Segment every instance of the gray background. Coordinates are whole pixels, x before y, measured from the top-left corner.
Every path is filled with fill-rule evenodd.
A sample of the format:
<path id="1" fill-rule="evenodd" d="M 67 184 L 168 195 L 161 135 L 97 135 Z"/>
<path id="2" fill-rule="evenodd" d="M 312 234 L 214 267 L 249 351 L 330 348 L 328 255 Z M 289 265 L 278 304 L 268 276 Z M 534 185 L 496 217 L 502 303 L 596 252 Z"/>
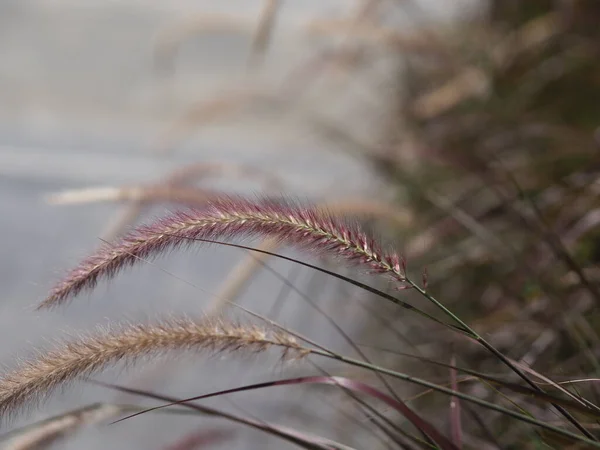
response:
<path id="1" fill-rule="evenodd" d="M 83 294 L 67 309 L 38 312 L 33 309 L 63 272 L 99 245 L 99 236 L 122 206 L 111 204 L 52 206 L 43 201 L 46 194 L 71 188 L 151 182 L 190 162 L 211 161 L 243 163 L 267 169 L 286 181 L 286 190 L 302 198 L 364 196 L 377 187 L 363 165 L 347 157 L 298 119 L 244 114 L 204 127 L 166 156 L 152 151 L 156 139 L 191 105 L 247 82 L 246 61 L 250 42 L 248 32 L 214 32 L 188 40 L 177 56 L 175 74 L 166 78 L 153 70 L 153 48 L 160 31 L 195 14 L 231 14 L 252 28 L 261 2 L 245 0 L 235 1 L 61 1 L 1 1 L 0 10 L 0 365 L 10 368 L 35 345 L 50 345 L 47 340 L 118 320 L 141 321 L 172 313 L 198 313 L 243 253 L 236 249 L 208 248 L 160 258 L 157 265 L 200 287 L 196 289 L 152 266 L 138 266 L 108 285 L 103 282 L 92 295 Z M 249 358 L 186 356 L 128 370 L 109 370 L 98 378 L 145 386 L 173 395 L 191 395 L 294 373 L 310 373 L 301 363 L 289 368 L 266 356 Z M 160 448 L 198 427 L 235 429 L 235 440 L 224 443 L 222 448 L 232 448 L 235 441 L 242 448 L 283 448 L 282 442 L 225 422 L 148 415 L 122 424 L 86 430 L 56 448 Z M 302 24 L 315 17 L 341 17 L 353 6 L 346 0 L 286 1 L 263 72 L 252 75 L 255 85 L 271 86 L 330 39 L 309 37 L 302 30 Z M 235 396 L 235 402 L 263 419 L 296 425 L 334 437 L 345 434 L 314 420 L 335 412 L 318 394 L 278 388 L 269 392 Z M 326 83 L 306 100 L 306 108 L 353 124 L 357 133 L 373 133 L 373 124 L 383 112 L 380 92 L 362 92 L 347 85 L 331 102 Z M 0 423 L 1 432 L 96 401 L 133 401 L 108 391 L 80 383 L 25 414 Z M 344 344 L 317 315 L 311 313 L 297 297 L 291 294 L 281 315 L 281 321 L 343 351 Z M 241 302 L 260 312 L 268 312 L 281 286 L 273 276 L 262 272 L 246 291 Z M 337 318 L 349 330 L 361 309 L 345 306 L 334 284 L 321 282 L 312 294 L 327 309 L 335 308 Z M 421 1 L 428 19 L 447 20 L 475 1 L 456 2 L 451 12 L 446 1 Z M 211 185 L 238 193 L 261 192 L 261 184 L 227 179 Z M 383 65 L 366 74 L 385 89 L 389 66 Z M 361 117 L 341 114 L 364 100 L 365 95 L 373 95 Z M 407 30 L 426 18 L 396 17 Z M 298 284 L 305 288 L 312 274 L 302 270 Z M 166 207 L 155 207 L 146 217 L 163 214 Z M 274 262 L 280 272 L 287 273 L 291 266 Z M 213 402 L 224 408 L 236 408 L 222 399 Z"/>

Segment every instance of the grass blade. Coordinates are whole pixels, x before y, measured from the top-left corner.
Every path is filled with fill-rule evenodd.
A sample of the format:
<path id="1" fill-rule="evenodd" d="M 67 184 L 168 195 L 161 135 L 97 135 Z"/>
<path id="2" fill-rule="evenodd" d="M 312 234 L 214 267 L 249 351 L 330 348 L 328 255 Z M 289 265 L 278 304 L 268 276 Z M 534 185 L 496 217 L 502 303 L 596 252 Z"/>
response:
<path id="1" fill-rule="evenodd" d="M 246 425 L 252 428 L 258 429 L 298 445 L 303 448 L 314 450 L 355 450 L 350 447 L 318 436 L 309 435 L 290 428 L 272 424 L 264 423 L 238 416 L 205 406 L 191 403 L 182 403 L 181 405 L 185 407 L 207 415 L 224 418 L 234 422 Z M 124 387 L 113 384 L 95 381 L 93 382 L 108 388 L 129 394 L 146 397 L 165 402 L 175 403 L 179 402 L 179 399 L 172 397 L 143 390 Z"/>
<path id="2" fill-rule="evenodd" d="M 324 384 L 338 386 L 351 391 L 365 394 L 375 398 L 391 407 L 403 415 L 417 428 L 429 436 L 444 449 L 448 449 L 457 450 L 456 446 L 440 433 L 437 429 L 414 413 L 405 403 L 390 396 L 364 383 L 344 377 L 330 376 L 311 376 L 305 377 L 286 379 L 255 384 L 221 391 L 189 398 L 172 403 L 148 409 L 128 416 L 118 420 L 115 423 L 158 409 L 183 403 L 232 393 L 278 386 L 309 384 Z"/>

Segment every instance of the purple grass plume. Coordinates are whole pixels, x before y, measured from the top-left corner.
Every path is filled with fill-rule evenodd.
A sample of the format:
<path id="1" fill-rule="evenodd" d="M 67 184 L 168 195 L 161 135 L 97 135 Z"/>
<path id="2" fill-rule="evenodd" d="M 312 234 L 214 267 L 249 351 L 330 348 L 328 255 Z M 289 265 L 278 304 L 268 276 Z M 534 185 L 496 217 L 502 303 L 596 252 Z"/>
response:
<path id="1" fill-rule="evenodd" d="M 61 304 L 83 291 L 94 288 L 99 280 L 112 278 L 122 269 L 171 249 L 190 244 L 199 239 L 220 240 L 269 237 L 276 239 L 279 243 L 323 257 L 335 257 L 347 263 L 363 267 L 372 273 L 387 274 L 400 283 L 405 281 L 405 262 L 396 253 L 384 251 L 376 240 L 361 230 L 357 223 L 334 216 L 325 209 L 302 205 L 285 200 L 263 199 L 252 201 L 238 197 L 219 197 L 208 202 L 204 207 L 175 213 L 151 224 L 138 227 L 115 244 L 106 244 L 69 273 L 52 291 L 39 307 L 49 307 Z"/>

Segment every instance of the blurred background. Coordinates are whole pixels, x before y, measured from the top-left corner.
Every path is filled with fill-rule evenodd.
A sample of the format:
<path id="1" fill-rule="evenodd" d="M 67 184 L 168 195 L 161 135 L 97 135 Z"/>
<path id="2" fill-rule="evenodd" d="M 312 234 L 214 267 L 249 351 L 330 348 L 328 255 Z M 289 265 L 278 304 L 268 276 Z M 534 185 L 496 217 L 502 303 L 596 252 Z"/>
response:
<path id="1" fill-rule="evenodd" d="M 34 310 L 61 275 L 106 240 L 112 240 L 135 224 L 200 201 L 215 193 L 285 195 L 327 204 L 332 210 L 358 218 L 404 253 L 416 274 L 427 268 L 429 288 L 517 360 L 561 376 L 598 374 L 599 340 L 597 333 L 599 230 L 600 69 L 598 65 L 600 9 L 594 0 L 531 1 L 421 0 L 186 1 L 2 0 L 0 8 L 0 364 L 8 369 L 50 340 L 116 321 L 142 321 L 173 313 L 195 314 L 220 310 L 227 297 L 341 351 L 352 352 L 343 338 L 295 292 L 241 249 L 211 247 L 173 254 L 134 269 L 57 311 Z M 316 302 L 360 343 L 446 358 L 451 352 L 477 370 L 494 371 L 496 362 L 413 317 L 408 319 L 359 292 L 286 262 L 267 262 Z M 98 378 L 183 397 L 286 375 L 311 373 L 311 367 L 263 356 L 246 359 L 185 355 L 166 364 L 149 362 L 127 370 L 111 369 Z M 53 444 L 55 448 L 167 448 L 194 430 L 224 431 L 226 438 L 216 439 L 211 448 L 288 448 L 272 437 L 218 420 L 148 415 L 115 425 L 86 427 Z M 357 448 L 387 448 L 374 435 L 348 423 L 348 404 L 324 402 L 321 389 L 282 389 L 280 398 L 255 392 L 213 401 L 215 405 L 338 439 Z M 135 403 L 141 400 L 81 383 L 0 427 L 3 433 L 96 402 Z M 489 416 L 490 428 L 466 424 L 465 445 L 475 448 L 531 448 L 542 438 L 517 426 L 507 433 L 507 419 Z M 432 421 L 448 427 L 445 400 L 426 398 L 422 402 Z M 388 353 L 374 352 L 375 357 L 406 370 L 428 371 Z M 351 418 L 369 429 L 366 414 L 359 412 Z M 440 382 L 449 374 L 427 373 Z"/>

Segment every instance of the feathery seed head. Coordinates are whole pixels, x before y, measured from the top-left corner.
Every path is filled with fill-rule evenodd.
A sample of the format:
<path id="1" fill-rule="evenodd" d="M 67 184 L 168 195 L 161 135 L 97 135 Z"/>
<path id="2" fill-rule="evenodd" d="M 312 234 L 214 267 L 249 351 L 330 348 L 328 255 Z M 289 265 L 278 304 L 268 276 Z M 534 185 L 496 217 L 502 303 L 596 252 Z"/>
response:
<path id="1" fill-rule="evenodd" d="M 174 319 L 154 324 L 141 324 L 125 326 L 118 330 L 106 330 L 99 333 L 67 342 L 48 352 L 39 352 L 34 359 L 23 362 L 14 370 L 0 377 L 0 418 L 39 398 L 47 396 L 58 387 L 79 377 L 91 374 L 109 365 L 120 361 L 133 362 L 142 356 L 162 354 L 172 351 L 187 351 L 208 350 L 214 352 L 234 351 L 255 352 L 262 352 L 274 346 L 283 350 L 284 357 L 288 355 L 300 357 L 306 355 L 310 350 L 297 344 L 294 338 L 284 332 L 261 328 L 255 325 L 246 325 L 213 319 L 195 321 L 188 319 Z"/>
<path id="2" fill-rule="evenodd" d="M 179 212 L 148 225 L 141 226 L 115 244 L 105 245 L 96 253 L 86 259 L 57 285 L 40 307 L 59 304 L 85 290 L 93 288 L 100 279 L 113 277 L 118 271 L 139 261 L 157 255 L 166 250 L 189 244 L 196 239 L 227 239 L 251 237 L 271 237 L 286 245 L 310 252 L 318 256 L 334 256 L 346 262 L 365 267 L 371 272 L 389 275 L 397 281 L 405 281 L 398 254 L 384 251 L 376 241 L 361 230 L 356 223 L 335 217 L 323 209 L 304 206 L 281 200 L 265 199 L 254 202 L 238 197 L 219 197 L 208 202 L 205 207 Z"/>

